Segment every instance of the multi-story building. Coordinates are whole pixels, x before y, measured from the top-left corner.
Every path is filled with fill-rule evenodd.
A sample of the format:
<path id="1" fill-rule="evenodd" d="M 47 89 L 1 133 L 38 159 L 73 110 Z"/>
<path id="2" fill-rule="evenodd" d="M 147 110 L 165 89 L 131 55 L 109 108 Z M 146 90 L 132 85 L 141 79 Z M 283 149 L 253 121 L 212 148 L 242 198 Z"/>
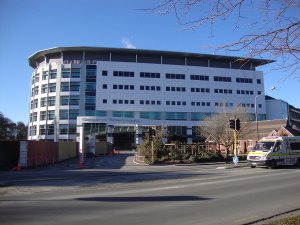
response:
<path id="1" fill-rule="evenodd" d="M 243 107 L 255 117 L 255 103 L 257 103 L 258 119 L 265 119 L 266 115 L 265 98 L 258 98 L 255 102 L 255 96 L 264 94 L 264 81 L 262 71 L 256 71 L 256 67 L 272 62 L 267 60 L 249 59 L 242 61 L 237 57 L 179 52 L 131 49 L 88 47 L 58 47 L 37 52 L 29 57 L 29 64 L 33 69 L 31 86 L 30 107 L 29 140 L 45 139 L 50 140 L 76 140 L 76 127 L 91 118 L 91 124 L 99 124 L 85 130 L 97 130 L 105 133 L 110 126 L 114 127 L 116 137 L 124 130 L 135 132 L 134 127 L 142 127 L 146 125 L 165 125 L 176 134 L 177 133 L 187 137 L 189 143 L 193 134 L 192 127 L 199 125 L 204 117 L 218 112 L 221 107 L 233 108 L 237 106 Z M 83 116 L 78 122 L 76 117 Z"/>

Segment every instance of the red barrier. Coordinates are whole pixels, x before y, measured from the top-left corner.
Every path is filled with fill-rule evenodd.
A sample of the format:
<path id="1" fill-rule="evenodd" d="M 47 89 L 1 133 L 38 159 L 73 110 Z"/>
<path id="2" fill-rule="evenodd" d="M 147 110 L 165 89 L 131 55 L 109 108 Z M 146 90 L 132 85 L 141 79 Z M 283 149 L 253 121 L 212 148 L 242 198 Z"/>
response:
<path id="1" fill-rule="evenodd" d="M 36 167 L 42 165 L 46 165 L 50 163 L 55 164 L 53 163 L 58 162 L 59 154 L 59 147 L 57 142 L 36 141 L 28 141 L 28 147 L 27 158 L 28 162 L 27 163 L 29 167 L 33 167 L 32 166 Z"/>

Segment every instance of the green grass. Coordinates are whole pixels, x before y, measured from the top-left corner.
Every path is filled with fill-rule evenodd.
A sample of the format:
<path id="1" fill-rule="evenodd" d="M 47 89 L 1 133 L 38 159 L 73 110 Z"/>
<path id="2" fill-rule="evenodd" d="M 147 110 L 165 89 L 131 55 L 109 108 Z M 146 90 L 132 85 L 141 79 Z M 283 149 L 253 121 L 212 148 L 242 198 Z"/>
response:
<path id="1" fill-rule="evenodd" d="M 263 225 L 300 225 L 300 215 L 296 216 L 295 216 L 287 218 L 281 219 L 265 224 Z"/>

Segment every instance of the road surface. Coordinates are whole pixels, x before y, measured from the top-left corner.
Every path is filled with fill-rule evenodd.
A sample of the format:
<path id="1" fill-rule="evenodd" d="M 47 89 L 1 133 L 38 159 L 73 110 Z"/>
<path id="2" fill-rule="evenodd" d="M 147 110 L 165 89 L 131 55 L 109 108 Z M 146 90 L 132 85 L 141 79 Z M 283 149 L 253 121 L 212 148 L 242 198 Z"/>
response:
<path id="1" fill-rule="evenodd" d="M 101 169 L 41 170 L 14 172 L 0 172 L 0 224 L 75 224 L 136 225 L 151 225 L 155 224 L 166 225 L 228 225 L 255 224 L 262 219 L 300 208 L 300 170 L 296 168 L 284 168 L 273 170 L 261 168 L 252 169 L 248 168 L 216 169 L 221 167 L 217 165 L 175 166 L 137 166 L 131 165 L 116 169 Z"/>

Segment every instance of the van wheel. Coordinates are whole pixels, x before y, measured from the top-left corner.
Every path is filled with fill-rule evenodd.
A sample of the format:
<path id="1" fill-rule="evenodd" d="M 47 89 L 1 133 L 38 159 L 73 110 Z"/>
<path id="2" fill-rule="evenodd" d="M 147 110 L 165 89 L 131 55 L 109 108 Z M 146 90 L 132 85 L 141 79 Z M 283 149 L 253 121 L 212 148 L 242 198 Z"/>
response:
<path id="1" fill-rule="evenodd" d="M 254 165 L 250 165 L 251 168 L 256 168 L 256 166 Z"/>
<path id="2" fill-rule="evenodd" d="M 270 163 L 270 164 L 269 168 L 272 169 L 276 169 L 277 168 L 277 164 L 275 160 L 272 160 Z"/>

